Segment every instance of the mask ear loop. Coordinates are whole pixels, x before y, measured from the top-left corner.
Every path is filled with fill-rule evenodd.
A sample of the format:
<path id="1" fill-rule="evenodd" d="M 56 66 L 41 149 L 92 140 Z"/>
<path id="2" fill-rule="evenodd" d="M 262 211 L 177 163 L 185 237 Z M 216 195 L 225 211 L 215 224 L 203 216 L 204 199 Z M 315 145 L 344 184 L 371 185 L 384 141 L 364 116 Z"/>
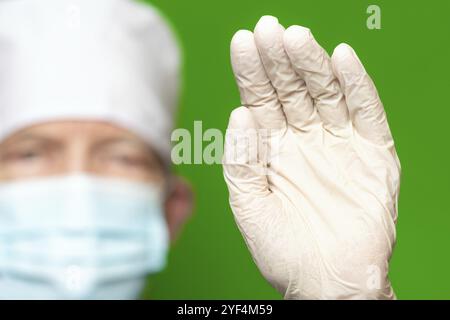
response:
<path id="1" fill-rule="evenodd" d="M 164 201 L 167 201 L 174 190 L 175 188 L 177 177 L 173 175 L 173 174 L 169 172 L 166 172 L 164 173 L 165 181 L 163 189 L 163 197 Z"/>

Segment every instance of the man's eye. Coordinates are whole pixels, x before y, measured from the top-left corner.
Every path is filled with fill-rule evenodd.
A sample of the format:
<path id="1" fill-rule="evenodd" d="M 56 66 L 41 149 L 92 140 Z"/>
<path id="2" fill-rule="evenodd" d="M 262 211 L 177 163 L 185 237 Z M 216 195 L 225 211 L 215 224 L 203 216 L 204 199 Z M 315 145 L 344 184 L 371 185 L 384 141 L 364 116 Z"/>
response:
<path id="1" fill-rule="evenodd" d="M 8 152 L 3 153 L 5 154 L 0 155 L 0 159 L 1 161 L 5 161 L 9 163 L 13 163 L 30 162 L 39 160 L 42 156 L 42 152 L 35 150 L 16 150 L 12 151 L 12 150 Z"/>
<path id="2" fill-rule="evenodd" d="M 29 161 L 34 160 L 40 157 L 41 156 L 40 152 L 32 150 L 25 150 L 27 151 L 23 151 L 17 152 L 13 158 L 18 159 L 16 160 Z"/>
<path id="3" fill-rule="evenodd" d="M 137 157 L 134 157 L 126 155 L 116 155 L 118 156 L 114 156 L 114 161 L 118 162 L 121 164 L 129 166 L 141 166 L 145 165 L 145 160 L 141 158 Z"/>

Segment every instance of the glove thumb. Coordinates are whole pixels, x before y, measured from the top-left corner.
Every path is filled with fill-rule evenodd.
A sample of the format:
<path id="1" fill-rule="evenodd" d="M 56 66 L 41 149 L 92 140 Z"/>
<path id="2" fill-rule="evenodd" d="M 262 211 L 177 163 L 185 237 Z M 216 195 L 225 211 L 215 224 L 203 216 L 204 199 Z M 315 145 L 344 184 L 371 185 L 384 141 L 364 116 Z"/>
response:
<path id="1" fill-rule="evenodd" d="M 264 166 L 258 159 L 258 133 L 256 124 L 249 109 L 245 107 L 238 107 L 231 113 L 225 139 L 225 149 L 223 161 L 224 175 L 230 194 L 230 201 L 234 209 L 233 204 L 241 206 L 244 205 L 240 200 L 246 201 L 249 197 L 254 198 L 266 197 L 270 192 Z"/>

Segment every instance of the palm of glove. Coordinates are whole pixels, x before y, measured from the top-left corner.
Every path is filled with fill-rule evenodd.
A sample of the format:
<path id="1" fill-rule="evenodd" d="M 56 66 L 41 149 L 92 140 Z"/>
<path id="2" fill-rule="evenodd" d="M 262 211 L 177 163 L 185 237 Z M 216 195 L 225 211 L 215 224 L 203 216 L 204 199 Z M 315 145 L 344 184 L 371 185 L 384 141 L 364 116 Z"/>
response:
<path id="1" fill-rule="evenodd" d="M 257 25 L 254 33 L 240 30 L 232 40 L 231 49 L 233 68 L 240 91 L 243 106 L 232 112 L 229 128 L 241 130 L 263 130 L 265 137 L 244 160 L 235 161 L 225 158 L 225 178 L 229 187 L 231 205 L 238 225 L 257 265 L 267 280 L 287 298 L 394 298 L 388 277 L 388 263 L 395 240 L 395 225 L 399 184 L 400 167 L 382 105 L 373 84 L 351 48 L 341 44 L 330 59 L 305 27 L 291 27 L 285 31 L 274 17 L 263 17 Z M 229 141 L 233 138 L 228 136 L 226 154 L 235 154 Z M 262 153 L 262 145 L 268 146 L 269 152 Z"/>

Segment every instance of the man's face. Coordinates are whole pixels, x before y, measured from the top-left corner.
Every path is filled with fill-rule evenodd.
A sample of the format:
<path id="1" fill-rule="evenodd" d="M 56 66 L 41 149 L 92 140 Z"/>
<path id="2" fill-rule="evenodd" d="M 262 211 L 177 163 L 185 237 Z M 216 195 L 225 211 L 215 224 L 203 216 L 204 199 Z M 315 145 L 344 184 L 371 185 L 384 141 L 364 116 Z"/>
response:
<path id="1" fill-rule="evenodd" d="M 0 181 L 13 180 L 32 177 L 39 177 L 61 175 L 79 172 L 109 177 L 116 177 L 139 181 L 150 182 L 162 185 L 165 179 L 164 168 L 160 160 L 147 144 L 127 130 L 103 122 L 66 121 L 41 124 L 30 127 L 15 133 L 0 144 Z"/>
<path id="2" fill-rule="evenodd" d="M 0 181 L 6 181 L 37 177 L 45 177 L 77 173 L 84 173 L 108 177 L 122 178 L 134 181 L 147 182 L 156 184 L 168 190 L 165 201 L 165 213 L 170 235 L 174 239 L 190 214 L 192 207 L 192 196 L 190 186 L 180 178 L 170 176 L 170 187 L 168 181 L 169 175 L 164 168 L 162 161 L 145 142 L 125 129 L 109 124 L 101 122 L 77 121 L 66 121 L 41 124 L 24 129 L 12 135 L 0 143 Z"/>

